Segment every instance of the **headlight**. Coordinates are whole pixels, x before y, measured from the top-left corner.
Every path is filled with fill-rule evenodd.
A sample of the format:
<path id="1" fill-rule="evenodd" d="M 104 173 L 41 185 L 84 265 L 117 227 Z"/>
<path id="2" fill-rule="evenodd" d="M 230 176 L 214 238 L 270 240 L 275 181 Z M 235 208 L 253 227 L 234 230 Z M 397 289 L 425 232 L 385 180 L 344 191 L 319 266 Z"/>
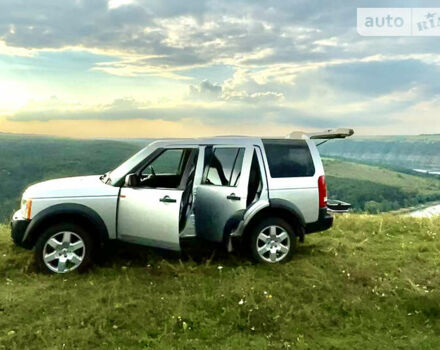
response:
<path id="1" fill-rule="evenodd" d="M 32 206 L 32 199 L 28 198 L 29 199 L 22 199 L 21 205 L 21 209 L 22 215 L 23 217 L 29 220 L 31 218 Z"/>

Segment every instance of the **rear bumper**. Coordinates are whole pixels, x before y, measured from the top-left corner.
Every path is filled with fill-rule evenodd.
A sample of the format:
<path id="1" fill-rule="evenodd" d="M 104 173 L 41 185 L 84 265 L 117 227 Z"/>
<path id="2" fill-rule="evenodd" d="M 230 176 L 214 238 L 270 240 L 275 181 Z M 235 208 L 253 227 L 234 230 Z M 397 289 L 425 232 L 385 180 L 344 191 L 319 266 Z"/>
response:
<path id="1" fill-rule="evenodd" d="M 11 226 L 11 237 L 15 244 L 22 247 L 27 248 L 29 248 L 23 241 L 24 236 L 27 229 L 31 221 L 23 218 L 18 215 L 18 211 L 13 217 L 10 224 Z"/>
<path id="2" fill-rule="evenodd" d="M 332 227 L 333 223 L 333 216 L 327 212 L 327 208 L 321 208 L 319 212 L 319 217 L 317 221 L 315 222 L 306 224 L 305 227 L 306 234 L 308 234 L 316 232 L 324 231 Z"/>

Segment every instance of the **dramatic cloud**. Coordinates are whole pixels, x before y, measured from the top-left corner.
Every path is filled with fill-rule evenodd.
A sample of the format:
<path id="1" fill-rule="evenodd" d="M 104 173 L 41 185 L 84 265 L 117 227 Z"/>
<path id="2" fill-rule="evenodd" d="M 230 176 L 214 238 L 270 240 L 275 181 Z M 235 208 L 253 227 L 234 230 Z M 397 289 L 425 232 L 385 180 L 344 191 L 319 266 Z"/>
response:
<path id="1" fill-rule="evenodd" d="M 361 37 L 356 31 L 356 8 L 368 6 L 364 1 L 276 0 L 187 0 L 67 0 L 63 1 L 39 0 L 27 2 L 4 0 L 0 2 L 0 78 L 17 86 L 29 84 L 28 92 L 34 89 L 35 98 L 24 105 L 13 88 L 8 98 L 0 99 L 0 110 L 10 121 L 93 120 L 142 119 L 175 121 L 191 118 L 205 124 L 238 123 L 242 120 L 319 127 L 350 125 L 364 127 L 382 125 L 390 130 L 395 123 L 414 123 L 414 114 L 425 108 L 438 115 L 440 92 L 440 48 L 435 38 L 413 38 Z M 367 2 L 369 7 L 402 7 L 401 1 L 374 1 Z M 405 6 L 435 6 L 432 2 L 406 1 Z M 8 100 L 16 99 L 16 103 L 7 112 Z"/>

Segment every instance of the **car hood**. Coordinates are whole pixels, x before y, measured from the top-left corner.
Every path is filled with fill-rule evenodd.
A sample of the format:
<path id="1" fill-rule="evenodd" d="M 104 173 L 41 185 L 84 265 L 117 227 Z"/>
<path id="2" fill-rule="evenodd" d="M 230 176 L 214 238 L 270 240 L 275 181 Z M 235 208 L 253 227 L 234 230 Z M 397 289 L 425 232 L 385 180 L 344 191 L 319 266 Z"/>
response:
<path id="1" fill-rule="evenodd" d="M 110 196 L 117 195 L 119 188 L 104 184 L 100 179 L 100 175 L 95 175 L 93 176 L 88 176 L 64 178 L 51 180 L 35 184 L 27 188 L 23 196 L 25 198 L 33 198 L 31 199 L 46 198 L 73 197 L 98 196 Z"/>

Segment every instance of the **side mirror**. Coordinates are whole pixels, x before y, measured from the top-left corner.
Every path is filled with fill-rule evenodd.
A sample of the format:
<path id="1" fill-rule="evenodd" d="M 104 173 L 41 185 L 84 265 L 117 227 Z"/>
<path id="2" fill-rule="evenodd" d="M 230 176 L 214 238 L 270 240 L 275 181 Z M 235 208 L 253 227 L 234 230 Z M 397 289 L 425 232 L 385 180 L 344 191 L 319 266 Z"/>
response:
<path id="1" fill-rule="evenodd" d="M 125 181 L 125 185 L 128 187 L 135 187 L 139 185 L 139 178 L 137 174 L 132 173 L 127 175 L 126 174 Z"/>

